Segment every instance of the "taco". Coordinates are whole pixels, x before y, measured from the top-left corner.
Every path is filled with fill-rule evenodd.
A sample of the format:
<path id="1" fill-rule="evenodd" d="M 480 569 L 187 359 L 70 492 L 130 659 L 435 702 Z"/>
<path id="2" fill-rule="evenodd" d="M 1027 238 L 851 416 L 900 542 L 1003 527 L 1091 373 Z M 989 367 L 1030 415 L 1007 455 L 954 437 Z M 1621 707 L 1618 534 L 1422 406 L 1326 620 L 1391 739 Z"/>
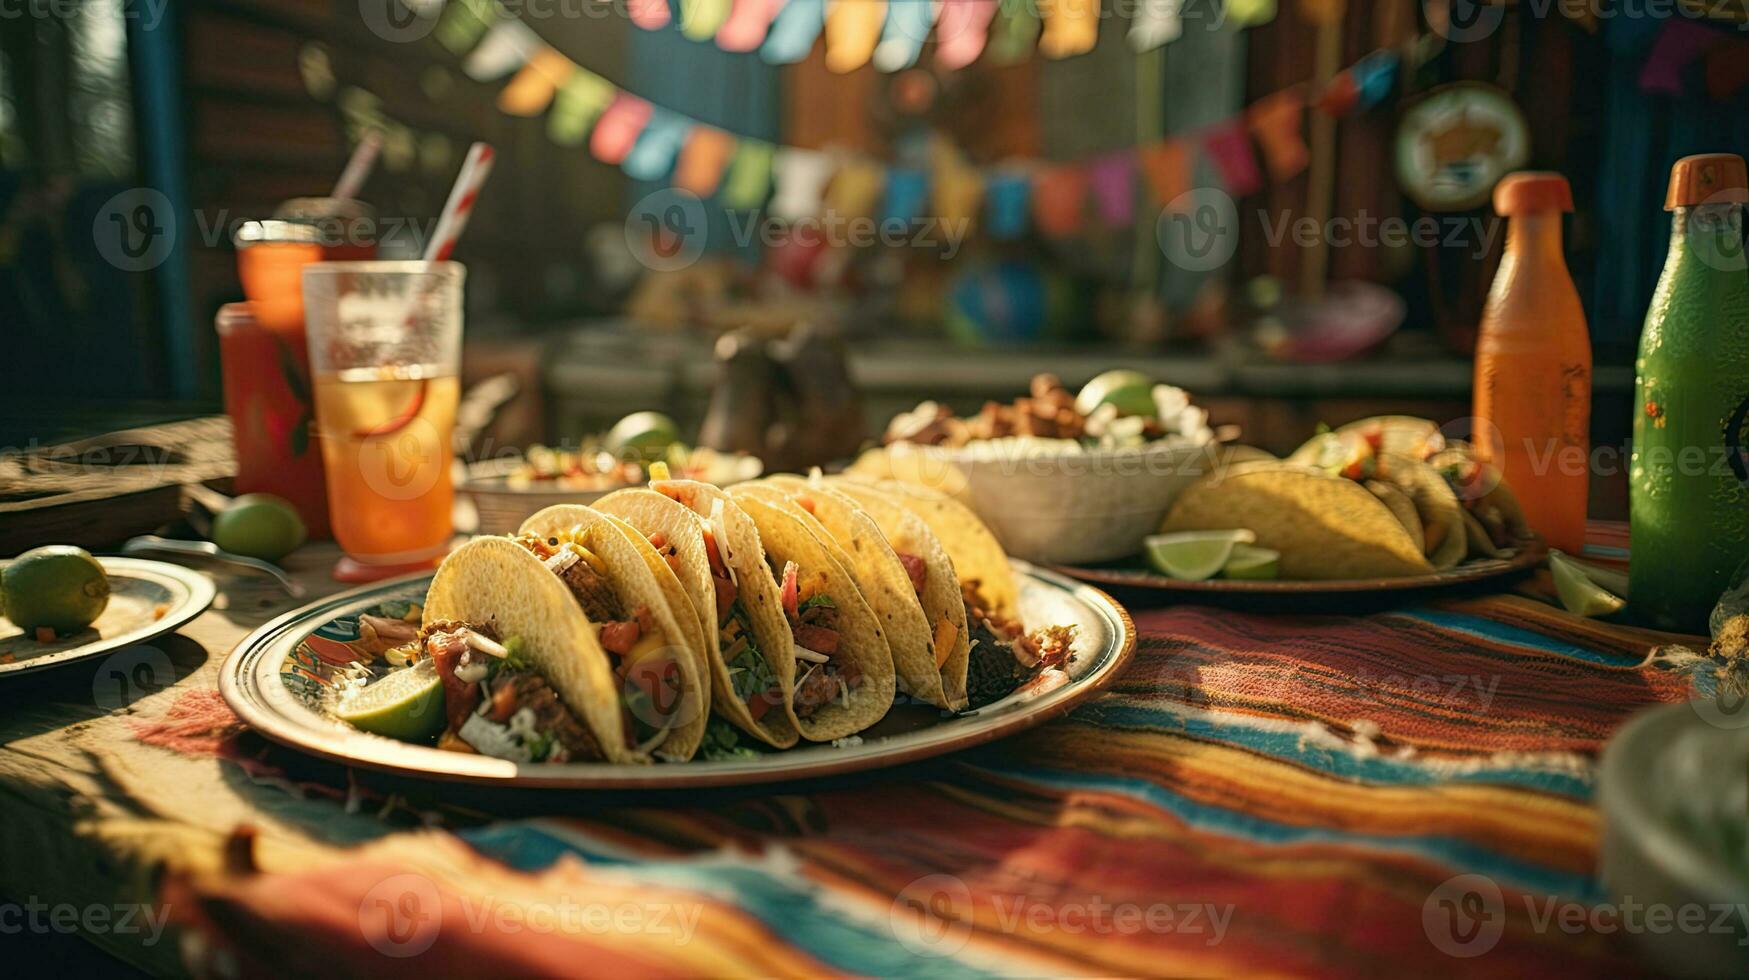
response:
<path id="1" fill-rule="evenodd" d="M 801 736 L 814 741 L 829 741 L 859 732 L 880 720 L 891 707 L 895 686 L 894 666 L 888 644 L 876 614 L 861 593 L 838 547 L 808 515 L 786 495 L 772 488 L 734 488 L 729 494 L 755 524 L 771 579 L 778 584 L 782 611 L 798 670 L 789 707 Z"/>
<path id="2" fill-rule="evenodd" d="M 1432 564 L 1390 508 L 1358 482 L 1317 468 L 1284 462 L 1255 462 L 1235 465 L 1186 489 L 1172 506 L 1161 528 L 1162 532 L 1247 528 L 1256 535 L 1256 545 L 1280 552 L 1280 573 L 1286 579 L 1333 580 L 1416 575 L 1434 572 Z"/>
<path id="3" fill-rule="evenodd" d="M 1001 543 L 970 507 L 937 491 L 913 484 L 885 481 L 871 486 L 885 496 L 914 514 L 930 528 L 948 555 L 962 583 L 972 583 L 982 607 L 1006 619 L 1018 618 L 1018 585 Z M 850 493 L 855 486 L 870 486 L 839 478 L 832 483 Z"/>
<path id="4" fill-rule="evenodd" d="M 1515 495 L 1497 468 L 1479 458 L 1472 445 L 1454 440 L 1443 450 L 1433 455 L 1428 462 L 1450 485 L 1466 512 L 1466 524 L 1470 527 L 1472 538 L 1480 546 L 1485 540 L 1487 547 L 1477 549 L 1498 554 L 1531 541 L 1535 536 Z"/>
<path id="5" fill-rule="evenodd" d="M 777 587 L 766 568 L 757 530 L 742 509 L 715 486 L 689 481 L 665 481 L 649 489 L 636 488 L 617 491 L 595 501 L 593 508 L 618 517 L 637 530 L 673 569 L 701 624 L 710 671 L 712 711 L 744 732 L 777 749 L 793 746 L 800 736 L 789 706 L 795 678 L 795 658 Z"/>
<path id="6" fill-rule="evenodd" d="M 634 699 L 621 693 L 644 688 L 620 683 L 611 657 L 565 583 L 528 550 L 506 537 L 475 539 L 452 552 L 438 568 L 424 602 L 417 656 L 429 659 L 441 680 L 446 724 L 438 746 L 521 762 L 572 762 L 647 763 L 669 738 L 671 729 L 659 723 Z M 674 694 L 684 690 L 679 657 L 658 666 L 652 657 L 636 662 Z"/>
<path id="7" fill-rule="evenodd" d="M 851 498 L 869 514 L 896 553 L 911 567 L 921 558 L 922 588 L 917 591 L 927 619 L 941 635 L 935 654 L 946 639 L 944 621 L 955 629 L 954 648 L 940 668 L 944 697 L 959 709 L 976 709 L 1006 696 L 1041 669 L 1065 661 L 1074 636 L 1071 629 L 1048 626 L 1029 634 L 1016 614 L 992 607 L 987 580 L 966 575 L 937 534 L 934 526 L 905 504 L 920 499 L 918 495 L 889 492 L 887 484 L 880 487 L 845 479 L 830 479 L 825 482 Z M 977 526 L 961 530 L 969 538 L 988 533 L 967 510 L 966 519 Z M 1011 572 L 999 579 L 1017 594 Z M 972 560 L 980 560 L 975 547 Z"/>
<path id="8" fill-rule="evenodd" d="M 700 744 L 709 714 L 708 656 L 697 617 L 673 570 L 645 539 L 618 519 L 581 505 L 556 505 L 536 513 L 524 522 L 515 537 L 563 580 L 597 631 L 602 646 L 619 659 L 615 667 L 627 684 L 649 675 L 636 669 L 641 659 L 658 653 L 671 659 L 676 652 L 687 662 L 677 665 L 684 697 L 672 704 L 654 702 L 666 692 L 658 688 L 641 692 L 657 714 L 670 716 L 671 735 L 658 751 L 663 758 L 690 759 Z"/>
<path id="9" fill-rule="evenodd" d="M 1289 463 L 1309 466 L 1364 484 L 1401 519 L 1436 570 L 1449 568 L 1464 560 L 1469 550 L 1462 506 L 1446 481 L 1418 455 L 1396 451 L 1404 448 L 1418 454 L 1430 446 L 1443 445 L 1442 437 L 1431 423 L 1408 417 L 1382 417 L 1356 422 L 1335 431 L 1319 433 L 1288 458 Z M 1375 483 L 1383 483 L 1401 492 L 1413 505 L 1418 526 L 1410 526 L 1398 495 L 1383 493 Z"/>
<path id="10" fill-rule="evenodd" d="M 858 588 L 878 617 L 893 660 L 898 688 L 917 699 L 951 711 L 965 707 L 966 630 L 956 582 L 946 554 L 918 518 L 896 505 L 889 505 L 888 525 L 908 523 L 916 526 L 889 536 L 866 507 L 823 481 L 810 481 L 794 476 L 779 476 L 743 486 L 781 494 L 792 501 L 792 514 L 835 545 Z M 900 536 L 920 553 L 896 551 L 890 538 Z"/>

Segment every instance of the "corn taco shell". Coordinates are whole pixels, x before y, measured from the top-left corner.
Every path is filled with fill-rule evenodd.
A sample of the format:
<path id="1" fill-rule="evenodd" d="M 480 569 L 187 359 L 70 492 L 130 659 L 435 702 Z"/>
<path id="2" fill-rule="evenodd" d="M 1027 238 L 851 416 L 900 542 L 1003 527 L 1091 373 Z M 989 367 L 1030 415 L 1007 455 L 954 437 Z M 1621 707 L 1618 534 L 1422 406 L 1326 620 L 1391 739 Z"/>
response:
<path id="1" fill-rule="evenodd" d="M 519 529 L 519 534 L 530 534 L 543 538 L 558 536 L 579 542 L 604 560 L 607 578 L 629 611 L 640 606 L 649 607 L 657 629 L 688 661 L 681 668 L 682 698 L 675 706 L 660 709 L 673 731 L 656 752 L 665 758 L 690 759 L 702 741 L 710 705 L 709 670 L 703 635 L 691 604 L 672 569 L 638 533 L 614 517 L 581 505 L 556 505 L 531 515 Z"/>
<path id="2" fill-rule="evenodd" d="M 893 658 L 898 687 L 913 697 L 951 711 L 965 708 L 965 677 L 968 646 L 957 582 L 946 554 L 918 518 L 896 505 L 887 505 L 885 516 L 889 525 L 909 524 L 898 533 L 921 551 L 905 553 L 923 564 L 923 587 L 920 591 L 873 511 L 823 481 L 812 482 L 793 476 L 776 476 L 761 482 L 794 497 L 845 555 L 846 566 L 880 620 Z M 926 614 L 926 602 L 934 607 L 934 615 Z"/>
<path id="3" fill-rule="evenodd" d="M 842 553 L 828 537 L 817 535 L 787 509 L 795 506 L 785 497 L 773 498 L 758 490 L 747 492 L 738 488 L 730 494 L 757 527 L 764 550 L 765 575 L 774 586 L 786 563 L 794 562 L 798 568 L 798 598 L 803 603 L 817 596 L 830 597 L 834 608 L 827 614 L 830 629 L 838 634 L 838 645 L 828 664 L 804 663 L 805 650 L 800 642 L 795 642 L 796 693 L 787 706 L 802 737 L 814 741 L 829 741 L 859 732 L 880 720 L 892 706 L 896 679 L 891 654 L 876 616 L 845 567 Z M 836 669 L 840 674 L 839 693 L 810 713 L 804 709 L 804 688 L 811 673 Z M 799 640 L 801 632 L 791 633 L 787 617 L 783 627 L 791 640 Z"/>
<path id="4" fill-rule="evenodd" d="M 938 664 L 944 706 L 952 710 L 963 710 L 968 703 L 967 682 L 970 647 L 970 637 L 960 577 L 945 548 L 928 524 L 889 495 L 870 485 L 846 480 L 809 481 L 809 486 L 824 485 L 841 493 L 869 517 L 896 558 L 910 555 L 924 562 L 924 588 L 916 590 L 925 622 L 931 625 L 931 661 Z M 906 587 L 911 587 L 907 574 Z"/>
<path id="5" fill-rule="evenodd" d="M 1386 506 L 1404 527 L 1414 541 L 1417 548 L 1425 552 L 1425 534 L 1419 513 L 1409 495 L 1393 484 L 1382 480 L 1372 479 L 1361 482 L 1363 486 Z"/>
<path id="6" fill-rule="evenodd" d="M 1341 436 L 1357 436 L 1365 438 L 1382 454 L 1406 455 L 1419 460 L 1425 460 L 1446 446 L 1444 436 L 1437 424 L 1430 420 L 1413 416 L 1395 415 L 1365 418 L 1338 427 L 1334 432 Z"/>
<path id="7" fill-rule="evenodd" d="M 1200 480 L 1181 495 L 1161 526 L 1163 532 L 1247 528 L 1256 534 L 1256 545 L 1280 551 L 1282 578 L 1302 580 L 1337 580 L 1410 576 L 1434 571 L 1416 543 L 1388 507 L 1358 483 L 1315 468 L 1285 463 L 1256 462 L 1235 465 L 1221 474 Z"/>
<path id="8" fill-rule="evenodd" d="M 672 553 L 678 566 L 677 575 L 704 627 L 710 664 L 712 711 L 745 732 L 778 749 L 795 745 L 799 737 L 789 706 L 795 675 L 794 652 L 776 587 L 765 564 L 757 530 L 744 512 L 717 487 L 693 481 L 658 481 L 650 489 L 619 490 L 595 502 L 595 508 L 622 518 L 646 537 L 661 534 L 664 553 Z M 728 660 L 744 656 L 757 657 L 771 676 L 776 695 L 764 698 L 757 719 L 749 699 L 737 693 Z M 734 579 L 742 618 L 719 608 L 705 535 L 709 531 L 721 559 Z"/>
<path id="9" fill-rule="evenodd" d="M 1377 476 L 1400 488 L 1411 498 L 1420 517 L 1424 533 L 1423 551 L 1436 570 L 1442 570 L 1453 567 L 1464 560 L 1468 551 L 1468 539 L 1463 517 L 1463 507 L 1447 482 L 1434 468 L 1418 459 L 1398 454 L 1382 453 L 1378 457 Z"/>
<path id="10" fill-rule="evenodd" d="M 1018 586 L 1005 552 L 997 538 L 970 507 L 939 492 L 918 485 L 886 481 L 873 488 L 914 514 L 928 526 L 949 556 L 961 582 L 975 582 L 984 607 L 1004 619 L 1019 620 Z M 853 483 L 833 483 L 848 492 Z"/>
<path id="11" fill-rule="evenodd" d="M 422 614 L 422 625 L 452 620 L 476 625 L 491 625 L 501 638 L 521 637 L 524 658 L 588 730 L 609 763 L 648 763 L 651 757 L 625 745 L 618 679 L 591 625 L 565 585 L 530 552 L 507 537 L 475 539 L 450 553 L 439 567 L 428 590 Z"/>

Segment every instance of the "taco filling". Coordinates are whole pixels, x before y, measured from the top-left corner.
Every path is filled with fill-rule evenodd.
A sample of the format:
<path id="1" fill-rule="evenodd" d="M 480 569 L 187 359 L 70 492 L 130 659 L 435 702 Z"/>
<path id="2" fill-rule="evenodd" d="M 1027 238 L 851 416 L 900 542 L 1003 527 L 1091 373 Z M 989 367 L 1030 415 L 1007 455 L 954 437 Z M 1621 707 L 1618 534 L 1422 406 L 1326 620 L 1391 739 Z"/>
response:
<path id="1" fill-rule="evenodd" d="M 936 669 L 943 669 L 952 654 L 959 629 L 945 613 L 932 627 L 932 648 Z M 907 575 L 920 604 L 926 600 L 924 594 L 928 581 L 928 564 L 921 556 L 895 551 L 896 556 Z"/>
<path id="2" fill-rule="evenodd" d="M 439 620 L 425 627 L 410 648 L 402 648 L 409 658 L 430 657 L 442 684 L 446 727 L 439 740 L 439 748 L 474 752 L 521 763 L 605 760 L 602 748 L 586 726 L 569 709 L 549 683 L 521 658 L 521 638 L 513 636 L 500 641 L 492 625 Z"/>
<path id="3" fill-rule="evenodd" d="M 772 571 L 780 584 L 780 600 L 792 634 L 795 654 L 801 672 L 796 682 L 793 704 L 796 715 L 802 718 L 810 717 L 835 700 L 848 706 L 850 692 L 862 684 L 861 672 L 854 664 L 841 661 L 836 657 L 842 638 L 836 626 L 837 606 L 829 594 L 817 593 L 804 597 L 799 594 L 800 568 L 794 561 L 785 562 L 780 572 L 775 566 Z"/>
<path id="4" fill-rule="evenodd" d="M 719 647 L 735 696 L 745 704 L 754 722 L 759 723 L 771 708 L 783 702 L 781 688 L 759 644 L 749 615 L 739 596 L 739 589 L 734 576 L 721 555 L 716 536 L 710 528 L 704 528 L 703 537 L 716 601 L 719 635 Z"/>
<path id="5" fill-rule="evenodd" d="M 1028 635 L 1022 624 L 985 609 L 978 591 L 980 584 L 977 580 L 962 581 L 962 593 L 967 621 L 969 648 L 967 683 L 968 708 L 975 709 L 1005 698 L 1027 680 L 1046 669 L 1063 667 L 1067 662 L 1076 632 L 1075 626 L 1050 626 Z"/>
<path id="6" fill-rule="evenodd" d="M 648 606 L 627 607 L 606 577 L 606 567 L 602 559 L 583 544 L 564 535 L 544 537 L 524 533 L 514 539 L 533 554 L 566 585 L 590 621 L 620 683 L 621 718 L 627 747 L 643 752 L 653 751 L 664 741 L 672 727 L 682 692 L 680 670 Z"/>

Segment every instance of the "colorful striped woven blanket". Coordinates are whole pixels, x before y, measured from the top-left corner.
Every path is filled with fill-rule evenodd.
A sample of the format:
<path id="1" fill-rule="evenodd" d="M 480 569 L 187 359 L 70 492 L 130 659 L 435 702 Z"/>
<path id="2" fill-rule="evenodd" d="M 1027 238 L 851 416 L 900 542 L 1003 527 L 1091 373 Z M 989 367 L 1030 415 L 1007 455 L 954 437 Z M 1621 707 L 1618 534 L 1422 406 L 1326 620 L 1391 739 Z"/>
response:
<path id="1" fill-rule="evenodd" d="M 1595 761 L 1610 733 L 1639 708 L 1689 697 L 1689 679 L 1642 662 L 1666 637 L 1577 619 L 1540 600 L 1534 581 L 1522 593 L 1446 600 L 1371 615 L 1279 615 L 1191 606 L 1136 612 L 1143 639 L 1134 664 L 1113 689 L 1056 723 L 935 765 L 808 792 L 699 796 L 675 807 L 595 809 L 587 799 L 561 797 L 546 815 L 388 834 L 335 862 L 295 872 L 171 881 L 169 901 L 202 938 L 198 954 L 261 975 L 316 957 L 338 974 L 443 975 L 749 976 L 834 974 L 948 976 L 1120 975 L 1621 974 L 1639 970 L 1626 937 L 1572 921 L 1606 899 L 1594 871 L 1600 820 L 1591 803 Z"/>

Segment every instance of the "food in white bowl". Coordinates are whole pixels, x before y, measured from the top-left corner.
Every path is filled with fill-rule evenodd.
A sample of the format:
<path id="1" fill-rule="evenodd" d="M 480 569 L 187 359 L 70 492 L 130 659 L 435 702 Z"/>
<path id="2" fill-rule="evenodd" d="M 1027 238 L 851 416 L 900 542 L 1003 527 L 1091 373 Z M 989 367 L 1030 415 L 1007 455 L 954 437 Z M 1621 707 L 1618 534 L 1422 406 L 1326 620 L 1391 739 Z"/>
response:
<path id="1" fill-rule="evenodd" d="M 863 454 L 851 472 L 921 484 L 949 493 L 973 508 L 988 523 L 1009 553 L 1033 562 L 1079 564 L 1114 560 L 1138 553 L 1143 538 L 1154 532 L 1179 492 L 1220 463 L 1225 453 L 1206 415 L 1180 388 L 1153 384 L 1133 372 L 1108 372 L 1086 386 L 1078 399 L 1049 374 L 1034 377 L 1029 395 L 1008 406 L 989 402 L 978 415 L 965 420 L 932 401 L 895 418 L 888 428 L 885 447 Z M 1152 405 L 1152 415 L 1128 413 Z"/>

